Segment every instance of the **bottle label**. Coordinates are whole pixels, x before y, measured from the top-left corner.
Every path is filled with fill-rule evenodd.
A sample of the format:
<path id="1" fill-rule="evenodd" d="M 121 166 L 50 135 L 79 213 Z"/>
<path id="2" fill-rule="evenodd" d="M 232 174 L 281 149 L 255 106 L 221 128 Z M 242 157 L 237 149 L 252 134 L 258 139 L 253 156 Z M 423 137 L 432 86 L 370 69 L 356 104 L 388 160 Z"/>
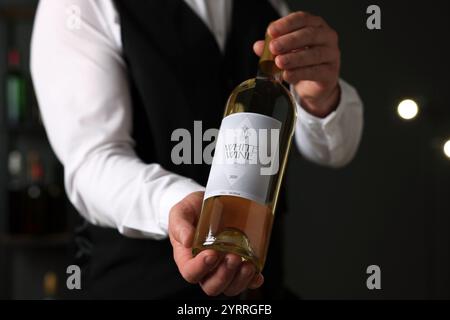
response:
<path id="1" fill-rule="evenodd" d="M 216 144 L 214 156 L 205 193 L 205 199 L 221 195 L 242 197 L 262 204 L 266 204 L 273 179 L 277 175 L 279 168 L 279 149 L 281 122 L 271 117 L 253 113 L 235 113 L 224 118 L 221 124 Z"/>

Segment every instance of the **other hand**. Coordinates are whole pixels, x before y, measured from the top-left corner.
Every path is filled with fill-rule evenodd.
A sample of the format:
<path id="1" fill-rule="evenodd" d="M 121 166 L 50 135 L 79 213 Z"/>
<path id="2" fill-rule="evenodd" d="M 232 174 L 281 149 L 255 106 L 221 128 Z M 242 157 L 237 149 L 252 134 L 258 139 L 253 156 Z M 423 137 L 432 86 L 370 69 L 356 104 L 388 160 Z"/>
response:
<path id="1" fill-rule="evenodd" d="M 239 256 L 232 254 L 224 254 L 211 250 L 204 250 L 194 257 L 192 254 L 192 246 L 194 238 L 197 221 L 200 214 L 203 198 L 203 192 L 195 192 L 186 197 L 172 208 L 169 215 L 169 235 L 173 250 L 174 258 L 180 272 L 184 279 L 190 283 L 195 284 L 199 284 L 207 295 L 216 296 L 222 293 L 228 296 L 234 296 L 239 294 L 248 288 L 253 289 L 260 287 L 263 283 L 264 279 L 261 274 L 255 274 L 255 268 L 250 262 L 242 262 Z"/>
<path id="2" fill-rule="evenodd" d="M 338 82 L 341 62 L 338 41 L 338 34 L 320 17 L 304 12 L 296 12 L 271 23 L 268 28 L 268 32 L 272 39 L 269 49 L 276 56 L 275 61 L 277 67 L 283 71 L 283 79 L 294 87 L 302 102 L 302 107 L 315 116 L 323 118 L 336 109 L 340 99 L 340 88 Z M 257 55 L 261 55 L 264 47 L 264 41 L 259 41 L 254 44 L 254 50 Z"/>

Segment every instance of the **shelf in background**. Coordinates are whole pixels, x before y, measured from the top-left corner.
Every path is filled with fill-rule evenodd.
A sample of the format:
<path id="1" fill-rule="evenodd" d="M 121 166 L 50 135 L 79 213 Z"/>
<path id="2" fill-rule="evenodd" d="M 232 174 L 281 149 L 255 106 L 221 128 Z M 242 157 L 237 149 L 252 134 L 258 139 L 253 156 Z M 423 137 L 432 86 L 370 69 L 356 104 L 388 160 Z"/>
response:
<path id="1" fill-rule="evenodd" d="M 64 247 L 69 245 L 72 235 L 67 232 L 62 233 L 45 235 L 14 235 L 4 234 L 0 235 L 0 245 L 11 247 L 30 248 L 50 248 Z"/>

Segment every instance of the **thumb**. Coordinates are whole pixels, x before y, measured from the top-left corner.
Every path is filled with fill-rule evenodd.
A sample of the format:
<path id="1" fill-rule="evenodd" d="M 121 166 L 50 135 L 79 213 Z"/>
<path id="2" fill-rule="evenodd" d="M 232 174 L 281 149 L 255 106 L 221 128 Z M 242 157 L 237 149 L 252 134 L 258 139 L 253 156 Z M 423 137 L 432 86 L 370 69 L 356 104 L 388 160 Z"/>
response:
<path id="1" fill-rule="evenodd" d="M 169 217 L 169 235 L 176 241 L 181 244 L 186 248 L 191 248 L 195 232 L 195 228 L 196 214 L 191 207 L 185 206 L 180 204 L 175 207 L 172 210 Z"/>
<path id="2" fill-rule="evenodd" d="M 253 46 L 253 49 L 256 54 L 256 55 L 261 56 L 263 52 L 264 46 L 264 41 L 262 40 L 255 42 Z"/>

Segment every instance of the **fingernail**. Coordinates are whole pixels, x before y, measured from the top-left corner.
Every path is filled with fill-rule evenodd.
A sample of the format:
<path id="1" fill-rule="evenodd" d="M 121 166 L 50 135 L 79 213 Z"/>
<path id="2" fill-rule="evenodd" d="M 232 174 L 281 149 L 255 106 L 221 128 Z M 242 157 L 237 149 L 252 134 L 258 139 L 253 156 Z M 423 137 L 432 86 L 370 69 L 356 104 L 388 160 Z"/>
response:
<path id="1" fill-rule="evenodd" d="M 204 258 L 204 260 L 205 264 L 212 267 L 213 266 L 214 266 L 217 261 L 217 256 L 213 255 L 209 255 Z"/>

